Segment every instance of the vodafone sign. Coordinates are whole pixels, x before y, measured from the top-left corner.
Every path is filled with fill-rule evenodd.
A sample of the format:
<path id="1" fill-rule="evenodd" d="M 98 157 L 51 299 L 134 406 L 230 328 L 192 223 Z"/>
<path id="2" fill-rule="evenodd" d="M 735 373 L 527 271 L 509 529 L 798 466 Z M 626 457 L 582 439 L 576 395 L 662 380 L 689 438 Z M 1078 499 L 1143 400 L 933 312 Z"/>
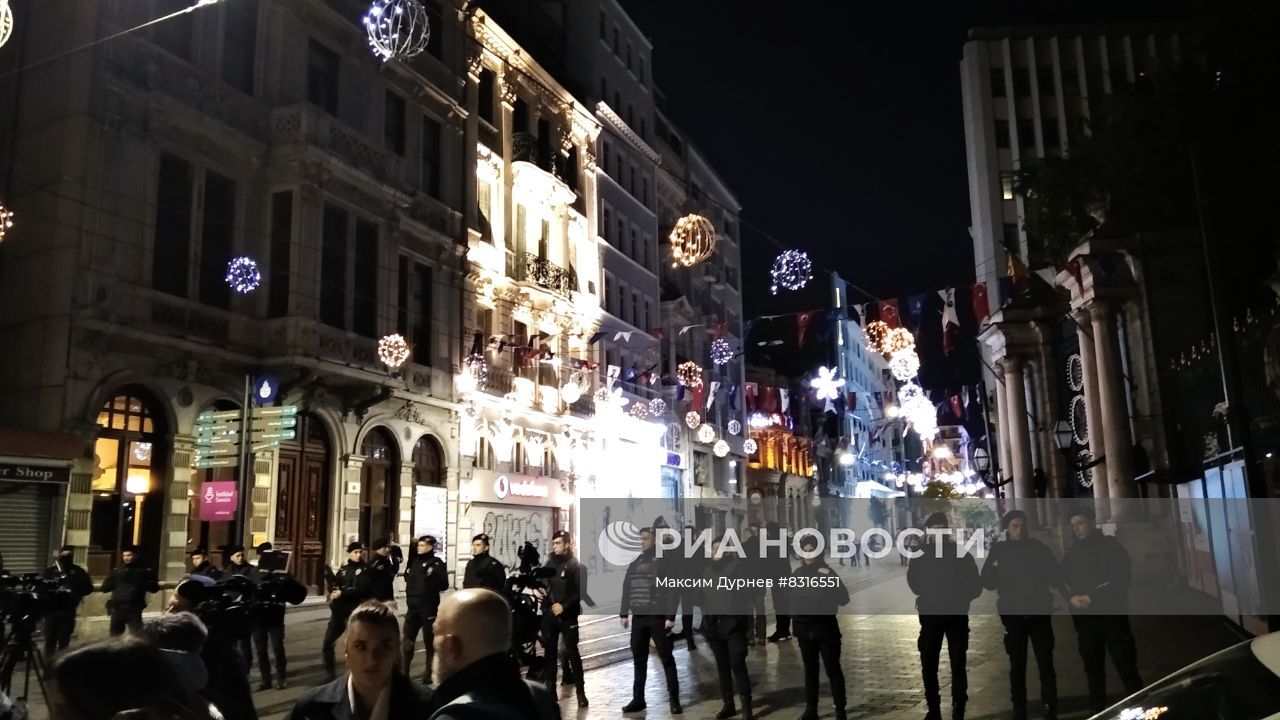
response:
<path id="1" fill-rule="evenodd" d="M 482 502 L 497 502 L 557 507 L 559 503 L 560 485 L 556 479 L 506 473 L 499 474 L 491 471 L 476 470 L 473 474 L 472 485 L 473 489 L 473 501 Z"/>

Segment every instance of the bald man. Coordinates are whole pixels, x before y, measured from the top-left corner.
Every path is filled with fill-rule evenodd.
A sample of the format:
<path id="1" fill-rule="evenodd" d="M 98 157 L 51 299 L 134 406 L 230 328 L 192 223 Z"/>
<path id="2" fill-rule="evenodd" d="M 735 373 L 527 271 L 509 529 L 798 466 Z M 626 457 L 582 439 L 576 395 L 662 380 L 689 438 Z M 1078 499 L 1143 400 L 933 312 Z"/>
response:
<path id="1" fill-rule="evenodd" d="M 435 623 L 433 674 L 436 690 L 434 698 L 436 709 L 430 720 L 464 720 L 468 718 L 526 718 L 533 707 L 537 720 L 560 720 L 560 711 L 553 695 L 541 684 L 522 679 L 520 665 L 509 656 L 511 644 L 511 610 L 505 599 L 497 593 L 484 588 L 471 588 L 449 594 L 441 603 Z"/>

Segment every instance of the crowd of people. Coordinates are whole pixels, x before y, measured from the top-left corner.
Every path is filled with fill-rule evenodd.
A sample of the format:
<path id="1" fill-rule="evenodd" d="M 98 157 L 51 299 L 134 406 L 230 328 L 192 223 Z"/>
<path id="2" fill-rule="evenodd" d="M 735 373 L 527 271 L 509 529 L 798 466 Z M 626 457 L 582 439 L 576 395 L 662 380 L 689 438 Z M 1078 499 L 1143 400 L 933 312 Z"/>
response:
<path id="1" fill-rule="evenodd" d="M 329 622 L 322 642 L 325 682 L 303 694 L 290 717 L 311 720 L 363 720 L 497 718 L 560 716 L 553 690 L 559 680 L 575 687 L 578 708 L 588 707 L 579 641 L 580 616 L 591 602 L 569 532 L 555 532 L 546 564 L 521 569 L 539 591 L 542 662 L 530 681 L 513 649 L 513 577 L 489 552 L 488 535 L 475 535 L 461 590 L 446 594 L 450 575 L 431 535 L 418 538 L 407 562 L 387 540 L 374 541 L 371 560 L 359 541 L 347 546 L 348 562 L 328 576 Z M 246 562 L 243 547 L 226 548 L 224 567 L 213 567 L 203 547 L 192 551 L 190 573 L 174 590 L 161 617 L 143 623 L 146 594 L 159 591 L 154 571 L 139 564 L 132 547 L 98 590 L 108 594 L 111 640 L 67 651 L 76 606 L 45 617 L 45 652 L 53 658 L 51 712 L 55 720 L 96 720 L 116 717 L 257 720 L 249 679 L 254 645 L 263 689 L 287 687 L 283 634 L 285 593 L 264 592 L 250 613 L 232 613 L 225 593 L 297 585 L 282 571 L 261 569 L 271 546 L 258 546 L 259 566 Z M 1026 514 L 1013 510 L 1003 517 L 1004 539 L 992 546 L 980 571 L 974 556 L 958 551 L 949 534 L 929 533 L 907 569 L 906 582 L 916 596 L 923 691 L 928 720 L 942 720 L 940 657 L 944 644 L 950 657 L 952 719 L 963 720 L 968 696 L 966 666 L 970 605 L 985 589 L 996 591 L 1008 659 L 1014 720 L 1029 717 L 1025 676 L 1029 645 L 1038 665 L 1044 718 L 1057 718 L 1057 686 L 1053 660 L 1053 593 L 1059 593 L 1071 612 L 1094 712 L 1106 705 L 1105 660 L 1109 653 L 1127 693 L 1141 689 L 1134 639 L 1127 620 L 1129 561 L 1121 544 L 1099 531 L 1088 508 L 1080 508 L 1069 517 L 1074 540 L 1060 562 L 1048 546 L 1030 536 Z M 712 542 L 709 557 L 657 556 L 654 535 L 666 523 L 660 518 L 641 532 L 642 549 L 623 576 L 619 622 L 630 634 L 634 671 L 631 701 L 619 709 L 624 714 L 644 711 L 649 655 L 655 652 L 663 669 L 671 716 L 684 713 L 672 646 L 681 640 L 695 649 L 694 607 L 701 611 L 700 633 L 714 656 L 722 705 L 715 718 L 755 717 L 749 647 L 796 637 L 803 666 L 804 720 L 818 717 L 821 670 L 825 671 L 837 720 L 847 717 L 848 692 L 841 664 L 841 631 L 836 615 L 851 597 L 836 571 L 815 550 L 816 537 L 803 537 L 798 565 L 784 554 L 760 559 L 757 527 L 744 532 L 743 556 L 720 552 L 724 537 Z M 764 589 L 739 593 L 693 592 L 658 580 L 673 575 L 708 580 L 791 576 L 795 583 L 773 585 L 774 633 L 766 636 Z M 45 576 L 63 583 L 78 601 L 94 589 L 83 571 L 65 547 Z M 404 576 L 405 614 L 400 621 L 393 588 L 396 576 Z M 426 663 L 420 681 L 410 674 L 420 635 Z M 925 530 L 945 528 L 947 517 L 937 512 L 925 521 Z M 344 653 L 346 673 L 338 675 L 337 649 Z"/>

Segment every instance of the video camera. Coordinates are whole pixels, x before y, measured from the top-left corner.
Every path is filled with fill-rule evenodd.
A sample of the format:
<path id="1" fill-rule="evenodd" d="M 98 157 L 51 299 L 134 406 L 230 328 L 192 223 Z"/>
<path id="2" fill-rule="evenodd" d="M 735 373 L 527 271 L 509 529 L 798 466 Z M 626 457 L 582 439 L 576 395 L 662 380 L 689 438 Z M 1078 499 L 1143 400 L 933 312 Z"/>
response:
<path id="1" fill-rule="evenodd" d="M 53 613 L 74 608 L 78 600 L 72 591 L 59 580 L 46 578 L 36 573 L 15 575 L 0 575 L 0 621 L 13 624 L 15 636 L 21 638 L 24 633 L 28 639 L 35 628 L 37 621 Z"/>
<path id="2" fill-rule="evenodd" d="M 298 605 L 306 598 L 307 588 L 283 571 L 260 572 L 258 582 L 241 575 L 225 576 L 213 585 L 202 587 L 193 598 L 195 612 L 206 624 L 217 625 L 247 621 L 283 613 L 285 604 Z"/>

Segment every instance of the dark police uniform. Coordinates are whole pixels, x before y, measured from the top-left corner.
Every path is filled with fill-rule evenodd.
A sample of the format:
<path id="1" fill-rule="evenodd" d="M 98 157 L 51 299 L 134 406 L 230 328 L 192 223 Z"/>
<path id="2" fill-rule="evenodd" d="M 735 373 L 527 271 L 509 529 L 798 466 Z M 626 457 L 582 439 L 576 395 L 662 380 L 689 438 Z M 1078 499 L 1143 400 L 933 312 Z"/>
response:
<path id="1" fill-rule="evenodd" d="M 674 621 L 675 599 L 669 590 L 658 587 L 658 577 L 665 577 L 670 564 L 657 558 L 655 550 L 651 549 L 641 553 L 628 567 L 624 579 L 621 596 L 620 617 L 624 619 L 631 615 L 631 633 L 630 642 L 634 668 L 632 702 L 624 712 L 637 711 L 645 707 L 644 697 L 650 641 L 655 645 L 663 668 L 673 714 L 679 705 L 679 689 L 671 639 L 664 624 Z"/>
<path id="2" fill-rule="evenodd" d="M 93 592 L 92 583 L 86 571 L 72 561 L 72 548 L 67 546 L 62 549 L 54 565 L 45 570 L 44 575 L 46 579 L 57 581 L 59 590 L 63 596 L 58 608 L 45 616 L 44 624 L 45 646 L 44 650 L 46 658 L 67 647 L 73 634 L 78 606 L 83 597 Z"/>
<path id="3" fill-rule="evenodd" d="M 503 593 L 506 580 L 506 570 L 502 563 L 494 558 L 487 551 L 473 556 L 468 562 L 465 569 L 463 587 L 468 589 L 481 587 L 489 589 L 499 593 Z M 482 539 L 488 544 L 490 539 L 485 533 L 474 537 L 473 542 L 477 539 Z"/>
<path id="4" fill-rule="evenodd" d="M 189 574 L 193 576 L 200 576 L 208 578 L 217 582 L 221 577 L 223 573 L 208 560 L 209 554 L 206 548 L 202 547 L 198 547 L 187 554 L 191 556 L 199 555 L 205 558 L 200 564 L 193 567 Z"/>
<path id="5" fill-rule="evenodd" d="M 752 577 L 746 565 L 733 552 L 728 552 L 719 559 L 713 559 L 706 566 L 704 578 L 710 583 L 705 590 L 701 605 L 703 609 L 702 631 L 712 649 L 716 664 L 719 686 L 724 707 L 717 717 L 729 717 L 737 712 L 734 697 L 735 684 L 745 720 L 754 718 L 750 675 L 746 663 L 748 635 L 753 616 L 741 614 L 745 603 L 752 608 L 753 598 L 741 598 L 741 594 L 716 589 L 721 578 L 729 582 Z"/>
<path id="6" fill-rule="evenodd" d="M 120 565 L 106 578 L 101 587 L 101 592 L 111 594 L 107 604 L 110 618 L 109 631 L 111 636 L 120 636 L 127 629 L 131 632 L 136 632 L 141 626 L 141 617 L 147 602 L 146 594 L 160 591 L 154 570 L 140 566 L 136 554 L 133 563 Z"/>
<path id="7" fill-rule="evenodd" d="M 797 614 L 792 617 L 792 626 L 799 643 L 804 672 L 806 710 L 802 717 L 806 720 L 818 718 L 818 663 L 820 657 L 830 683 L 836 720 L 845 720 L 846 686 L 840 663 L 841 651 L 841 635 L 835 614 L 840 606 L 846 605 L 850 600 L 847 588 L 839 577 L 825 562 L 823 558 L 818 557 L 812 563 L 803 564 L 791 574 L 795 578 L 804 580 L 786 591 L 800 603 Z"/>
<path id="8" fill-rule="evenodd" d="M 285 608 L 281 597 L 261 597 L 256 612 L 252 620 L 252 638 L 261 677 L 260 689 L 266 689 L 274 685 L 270 662 L 269 647 L 275 656 L 275 687 L 280 690 L 287 687 L 286 675 L 287 661 L 284 644 L 285 624 Z M 305 597 L 307 590 L 284 570 L 264 571 L 259 567 L 257 571 L 260 587 L 270 587 L 273 595 L 280 593 L 293 596 L 286 600 L 296 605 Z M 271 543 L 262 543 L 256 548 L 261 566 L 263 556 L 274 551 Z"/>
<path id="9" fill-rule="evenodd" d="M 969 632 L 968 615 L 970 602 L 981 594 L 982 590 L 976 563 L 972 555 L 959 556 L 956 544 L 947 536 L 940 551 L 934 541 L 926 542 L 921 549 L 922 554 L 909 562 L 907 579 L 909 587 L 917 596 L 916 603 L 921 627 L 917 645 L 920 652 L 925 699 L 930 715 L 939 717 L 941 702 L 939 675 L 939 660 L 944 638 L 947 644 L 952 674 L 951 692 L 954 718 L 963 718 L 967 695 L 966 656 Z"/>
<path id="10" fill-rule="evenodd" d="M 233 587 L 246 581 L 254 587 L 244 589 L 245 593 L 253 593 L 259 581 L 257 568 L 247 562 L 236 564 L 230 561 L 231 556 L 244 552 L 243 546 L 232 546 L 227 548 L 224 554 L 226 561 L 219 581 L 225 585 L 229 583 Z M 246 616 L 239 616 L 226 623 L 226 628 L 245 674 L 249 673 L 252 666 L 252 655 L 251 638 L 252 630 L 251 619 Z M 236 581 L 232 578 L 243 578 L 243 581 Z"/>
<path id="11" fill-rule="evenodd" d="M 546 566 L 555 572 L 548 580 L 548 593 L 543 610 L 541 632 L 546 655 L 545 660 L 544 684 L 549 688 L 555 688 L 559 663 L 559 641 L 563 637 L 568 663 L 577 688 L 579 705 L 585 706 L 585 696 L 582 663 L 578 646 L 579 640 L 579 616 L 581 612 L 580 562 L 571 554 L 561 555 L 551 554 Z M 557 603 L 564 607 L 559 617 L 552 613 L 551 606 Z M 559 531 L 552 538 L 567 537 L 567 533 Z"/>
<path id="12" fill-rule="evenodd" d="M 424 640 L 425 662 L 424 678 L 430 677 L 434 654 L 434 639 L 433 626 L 439 607 L 441 593 L 448 588 L 447 568 L 444 561 L 431 552 L 410 557 L 405 574 L 407 611 L 405 615 L 402 642 L 402 671 L 408 675 L 414 653 L 417 636 L 421 632 Z M 434 548 L 437 544 L 432 537 L 429 544 Z"/>
<path id="13" fill-rule="evenodd" d="M 377 553 L 378 546 L 375 542 L 374 557 L 367 570 L 371 573 L 370 584 L 373 599 L 385 602 L 390 602 L 394 600 L 394 579 L 399 573 L 399 564 L 390 557 L 385 557 Z"/>
<path id="14" fill-rule="evenodd" d="M 340 591 L 340 596 L 332 600 L 330 605 L 331 615 L 322 643 L 322 657 L 327 677 L 336 677 L 336 665 L 334 645 L 337 640 L 345 631 L 349 617 L 356 607 L 372 597 L 372 576 L 367 566 L 363 562 L 349 561 L 331 577 L 332 589 Z M 348 554 L 362 547 L 359 543 L 352 543 L 348 548 Z"/>

